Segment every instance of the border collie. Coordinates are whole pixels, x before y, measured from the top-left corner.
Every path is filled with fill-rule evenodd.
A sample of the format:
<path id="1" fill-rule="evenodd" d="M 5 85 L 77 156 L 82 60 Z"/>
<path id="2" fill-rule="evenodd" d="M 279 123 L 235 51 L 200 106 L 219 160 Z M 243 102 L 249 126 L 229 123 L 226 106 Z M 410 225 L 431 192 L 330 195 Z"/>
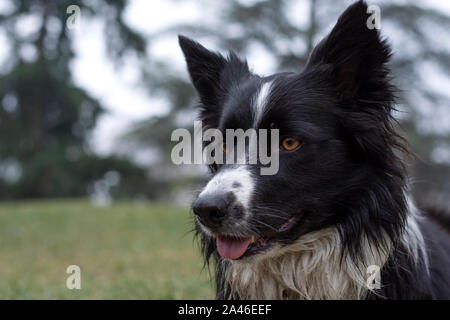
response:
<path id="1" fill-rule="evenodd" d="M 259 165 L 214 164 L 209 166 L 213 176 L 193 204 L 195 226 L 201 241 L 206 265 L 212 260 L 215 267 L 216 299 L 450 299 L 450 244 L 449 223 L 417 210 L 409 197 L 405 165 L 403 160 L 408 153 L 405 140 L 396 132 L 396 123 L 393 115 L 396 91 L 392 84 L 388 64 L 391 54 L 390 46 L 381 38 L 378 30 L 367 28 L 367 4 L 358 0 L 343 13 L 330 33 L 314 48 L 303 71 L 259 76 L 250 71 L 247 63 L 232 52 L 225 56 L 208 50 L 195 41 L 179 35 L 179 42 L 185 57 L 189 73 L 200 100 L 200 116 L 205 128 L 227 129 L 274 128 L 279 129 L 279 171 L 274 175 L 259 175 Z M 368 280 L 374 273 L 380 279 L 378 286 L 370 286 Z"/>

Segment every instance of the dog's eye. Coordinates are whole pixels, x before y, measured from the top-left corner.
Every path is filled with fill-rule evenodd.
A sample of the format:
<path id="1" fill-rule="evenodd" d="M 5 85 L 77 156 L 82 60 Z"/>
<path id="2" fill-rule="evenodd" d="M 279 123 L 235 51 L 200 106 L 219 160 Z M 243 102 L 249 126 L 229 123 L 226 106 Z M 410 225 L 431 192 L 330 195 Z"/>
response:
<path id="1" fill-rule="evenodd" d="M 288 138 L 284 138 L 281 143 L 282 148 L 287 151 L 291 151 L 295 150 L 301 146 L 302 145 L 302 141 L 298 139 L 290 137 L 286 137 Z"/>

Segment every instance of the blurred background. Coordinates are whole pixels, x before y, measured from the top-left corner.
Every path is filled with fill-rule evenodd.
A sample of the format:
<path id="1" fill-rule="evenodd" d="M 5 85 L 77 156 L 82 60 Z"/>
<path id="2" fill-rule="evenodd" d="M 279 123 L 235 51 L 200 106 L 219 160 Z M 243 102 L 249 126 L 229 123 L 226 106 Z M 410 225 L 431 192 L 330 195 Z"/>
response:
<path id="1" fill-rule="evenodd" d="M 232 49 L 247 59 L 254 72 L 264 74 L 282 71 L 301 71 L 313 47 L 332 27 L 340 13 L 354 1 L 296 0 L 240 0 L 218 1 L 194 0 L 86 0 L 82 1 L 0 0 L 0 298 L 213 298 L 213 293 L 190 232 L 189 203 L 206 177 L 205 168 L 193 165 L 177 166 L 170 161 L 170 134 L 176 128 L 184 127 L 193 130 L 196 100 L 177 41 L 177 34 L 188 35 L 211 49 L 223 52 Z M 368 1 L 381 7 L 381 33 L 389 39 L 394 51 L 392 66 L 395 84 L 402 89 L 396 116 L 417 158 L 410 162 L 412 190 L 419 205 L 450 208 L 450 2 L 439 0 Z M 72 264 L 80 265 L 82 275 L 82 290 L 68 290 L 65 286 L 66 268 Z M 79 17 L 67 10 L 72 4 L 80 7 Z"/>

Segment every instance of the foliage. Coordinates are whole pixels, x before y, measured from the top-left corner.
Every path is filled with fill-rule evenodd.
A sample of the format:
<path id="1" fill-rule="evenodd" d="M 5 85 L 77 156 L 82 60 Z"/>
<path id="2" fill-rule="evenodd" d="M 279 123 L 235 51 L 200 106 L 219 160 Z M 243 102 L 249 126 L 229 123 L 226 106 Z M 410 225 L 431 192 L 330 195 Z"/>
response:
<path id="1" fill-rule="evenodd" d="M 111 189 L 112 194 L 118 196 L 133 196 L 137 194 L 154 197 L 163 189 L 164 185 L 155 182 L 148 178 L 148 170 L 133 164 L 127 159 L 114 157 L 99 157 L 90 150 L 88 140 L 98 118 L 104 111 L 101 103 L 75 84 L 72 79 L 70 64 L 75 55 L 70 32 L 65 26 L 68 15 L 65 10 L 74 2 L 64 1 L 23 0 L 14 2 L 12 10 L 0 16 L 1 27 L 5 31 L 11 48 L 8 58 L 6 72 L 0 76 L 0 101 L 3 105 L 0 111 L 0 199 L 47 197 L 85 196 L 95 183 L 100 180 L 110 171 L 117 172 L 121 178 L 119 184 Z M 145 42 L 142 37 L 127 26 L 123 20 L 122 13 L 128 1 L 110 1 L 106 0 L 90 1 L 77 2 L 83 13 L 83 19 L 100 19 L 104 22 L 106 44 L 110 58 L 119 65 L 128 52 L 142 56 L 145 52 Z M 20 28 L 24 21 L 31 18 L 35 19 L 33 31 L 24 35 Z M 25 49 L 30 52 L 28 57 L 22 53 Z"/>

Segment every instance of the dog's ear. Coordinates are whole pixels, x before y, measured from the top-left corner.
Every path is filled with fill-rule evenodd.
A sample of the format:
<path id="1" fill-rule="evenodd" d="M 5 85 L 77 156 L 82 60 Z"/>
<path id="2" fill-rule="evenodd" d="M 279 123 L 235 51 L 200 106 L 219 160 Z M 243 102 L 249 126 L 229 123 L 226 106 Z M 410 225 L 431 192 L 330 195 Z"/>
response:
<path id="1" fill-rule="evenodd" d="M 370 16 L 367 12 L 367 4 L 363 1 L 358 1 L 349 7 L 340 17 L 329 35 L 319 43 L 311 53 L 307 66 L 309 67 L 324 64 L 331 66 L 333 80 L 340 96 L 345 99 L 374 100 L 389 98 L 377 96 L 383 92 L 387 94 L 391 93 L 387 78 L 389 70 L 386 65 L 391 55 L 389 46 L 386 41 L 381 39 L 377 29 L 369 27 L 367 22 Z"/>
<path id="2" fill-rule="evenodd" d="M 180 46 L 184 54 L 190 76 L 193 84 L 199 95 L 201 102 L 206 106 L 211 106 L 217 104 L 218 92 L 220 85 L 220 76 L 227 62 L 225 58 L 221 55 L 210 51 L 198 43 L 186 37 L 179 35 L 178 37 Z"/>

